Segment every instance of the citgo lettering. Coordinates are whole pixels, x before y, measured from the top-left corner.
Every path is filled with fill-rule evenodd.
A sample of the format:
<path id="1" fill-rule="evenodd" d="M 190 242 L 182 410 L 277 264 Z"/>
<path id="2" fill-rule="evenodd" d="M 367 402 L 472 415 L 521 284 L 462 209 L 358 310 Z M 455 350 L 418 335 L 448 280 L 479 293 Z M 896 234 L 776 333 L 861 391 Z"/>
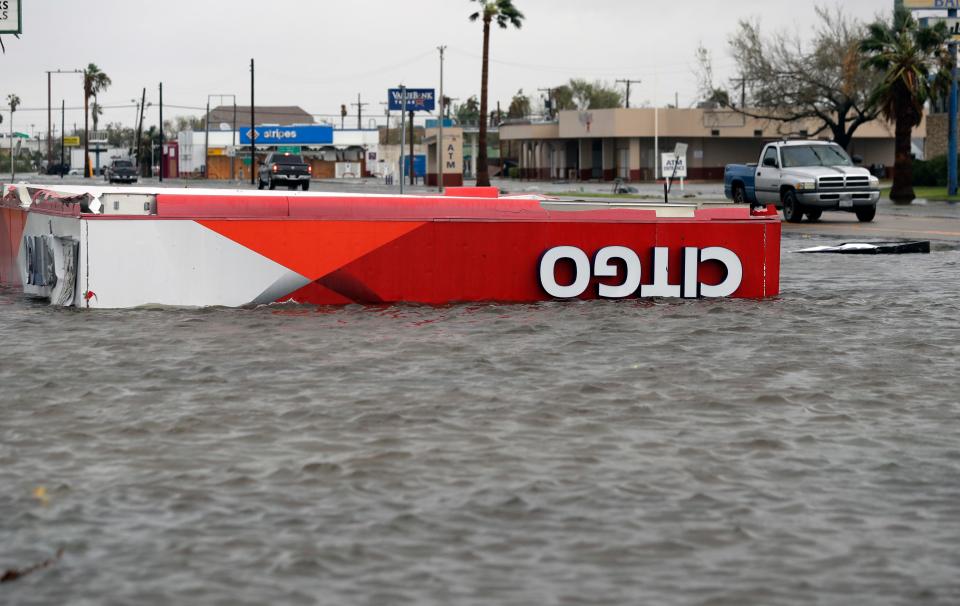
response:
<path id="1" fill-rule="evenodd" d="M 539 278 L 541 286 L 549 295 L 558 298 L 577 298 L 586 291 L 592 277 L 615 277 L 619 271 L 614 259 L 620 260 L 626 267 L 623 283 L 618 285 L 598 284 L 598 296 L 605 298 L 625 298 L 639 292 L 639 297 L 681 297 L 686 298 L 731 296 L 739 287 L 743 276 L 742 264 L 738 256 L 728 249 L 721 247 L 709 247 L 705 248 L 683 247 L 683 268 L 681 284 L 669 284 L 668 247 L 653 247 L 653 279 L 651 284 L 641 285 L 642 267 L 638 254 L 629 248 L 621 246 L 610 246 L 600 249 L 596 254 L 592 264 L 585 251 L 573 246 L 557 246 L 546 251 L 541 258 L 539 266 Z M 719 284 L 711 285 L 699 281 L 698 272 L 700 264 L 709 261 L 717 261 L 726 268 L 726 276 Z M 574 281 L 568 285 L 558 284 L 555 277 L 555 266 L 560 259 L 568 259 L 574 263 Z"/>

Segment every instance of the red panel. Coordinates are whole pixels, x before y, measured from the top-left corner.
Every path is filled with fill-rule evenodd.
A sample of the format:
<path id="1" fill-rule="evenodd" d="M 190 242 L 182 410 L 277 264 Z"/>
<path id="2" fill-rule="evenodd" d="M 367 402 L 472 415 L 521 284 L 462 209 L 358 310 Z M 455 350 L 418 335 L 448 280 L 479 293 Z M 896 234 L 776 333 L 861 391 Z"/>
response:
<path id="1" fill-rule="evenodd" d="M 495 187 L 467 187 L 450 187 L 445 189 L 445 195 L 453 197 L 466 197 L 489 198 L 499 198 L 499 189 Z"/>
<path id="2" fill-rule="evenodd" d="M 157 199 L 157 215 L 161 217 L 182 218 L 215 217 L 285 217 L 289 215 L 289 204 L 287 196 L 218 195 L 214 196 L 173 194 L 158 194 Z"/>
<path id="3" fill-rule="evenodd" d="M 21 277 L 17 265 L 17 259 L 21 241 L 26 223 L 27 213 L 21 209 L 12 207 L 2 206 L 0 210 L 0 284 L 11 286 L 21 286 Z"/>
<path id="4" fill-rule="evenodd" d="M 688 222 L 657 223 L 443 222 L 432 222 L 359 256 L 288 297 L 301 302 L 321 304 L 340 304 L 345 299 L 362 303 L 405 301 L 438 304 L 460 301 L 494 301 L 517 302 L 542 300 L 548 297 L 538 283 L 539 258 L 549 248 L 561 245 L 577 246 L 592 258 L 601 247 L 616 245 L 627 246 L 638 253 L 644 269 L 642 283 L 649 284 L 652 277 L 653 246 L 669 247 L 669 275 L 672 283 L 680 284 L 682 275 L 682 247 L 724 246 L 736 253 L 743 263 L 743 280 L 734 297 L 758 298 L 778 294 L 779 237 L 778 223 L 764 221 L 744 222 Z M 720 263 L 711 262 L 700 265 L 699 279 L 705 283 L 716 284 L 724 278 Z M 599 279 L 593 278 L 583 298 L 596 298 Z M 610 284 L 622 282 L 622 277 L 603 279 Z"/>
<path id="5" fill-rule="evenodd" d="M 411 222 L 307 221 L 258 220 L 198 220 L 200 224 L 312 280 L 323 277 L 359 257 L 419 227 L 421 223 Z"/>

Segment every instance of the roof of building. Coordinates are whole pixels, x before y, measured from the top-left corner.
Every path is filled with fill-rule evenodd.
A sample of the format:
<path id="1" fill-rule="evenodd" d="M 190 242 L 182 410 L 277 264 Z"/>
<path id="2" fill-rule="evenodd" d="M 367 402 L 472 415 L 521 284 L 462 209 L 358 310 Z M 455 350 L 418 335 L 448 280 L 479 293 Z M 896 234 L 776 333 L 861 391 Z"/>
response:
<path id="1" fill-rule="evenodd" d="M 298 106 L 255 106 L 255 117 L 257 124 L 274 124 L 281 125 L 304 124 L 315 124 L 313 116 Z M 232 124 L 234 117 L 234 106 L 222 105 L 212 109 L 211 108 L 209 122 L 212 128 L 221 123 Z M 239 124 L 249 124 L 250 106 L 238 106 L 236 108 L 236 119 Z"/>

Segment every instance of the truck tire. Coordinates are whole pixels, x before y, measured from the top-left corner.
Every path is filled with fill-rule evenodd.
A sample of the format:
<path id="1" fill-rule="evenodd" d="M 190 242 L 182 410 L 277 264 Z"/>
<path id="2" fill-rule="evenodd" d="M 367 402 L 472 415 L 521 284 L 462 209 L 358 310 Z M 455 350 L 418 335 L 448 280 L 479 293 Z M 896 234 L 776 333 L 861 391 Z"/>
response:
<path id="1" fill-rule="evenodd" d="M 874 219 L 876 212 L 876 205 L 871 206 L 862 208 L 857 208 L 855 212 L 859 222 L 870 222 Z"/>
<path id="2" fill-rule="evenodd" d="M 276 184 L 273 178 L 271 176 L 268 181 L 268 187 L 270 190 L 274 190 L 276 188 Z"/>
<path id="3" fill-rule="evenodd" d="M 263 178 L 258 177 L 257 180 L 257 186 L 258 190 L 263 190 L 264 188 L 264 183 L 262 179 Z"/>
<path id="4" fill-rule="evenodd" d="M 303 191 L 308 191 L 310 186 L 310 182 L 308 181 L 304 181 L 301 185 Z"/>
<path id="5" fill-rule="evenodd" d="M 822 214 L 822 209 L 813 209 L 805 211 L 805 213 L 809 221 L 814 222 L 819 220 Z"/>
<path id="6" fill-rule="evenodd" d="M 733 202 L 739 204 L 746 203 L 747 201 L 745 191 L 745 187 L 741 184 L 738 183 L 733 186 L 732 195 Z"/>
<path id="7" fill-rule="evenodd" d="M 788 190 L 782 194 L 782 208 L 784 220 L 791 223 L 801 223 L 803 216 L 803 210 L 794 190 Z"/>

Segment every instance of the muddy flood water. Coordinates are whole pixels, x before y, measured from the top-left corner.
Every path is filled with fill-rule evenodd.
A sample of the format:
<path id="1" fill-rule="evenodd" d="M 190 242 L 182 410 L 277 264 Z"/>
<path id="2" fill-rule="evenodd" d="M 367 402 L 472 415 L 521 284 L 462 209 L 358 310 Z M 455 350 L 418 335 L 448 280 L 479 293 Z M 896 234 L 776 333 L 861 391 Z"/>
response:
<path id="1" fill-rule="evenodd" d="M 321 308 L 285 305 L 250 309 L 82 311 L 55 309 L 0 289 L 0 573 L 63 557 L 0 587 L 2 604 L 534 604 L 959 604 L 960 596 L 960 251 L 938 247 L 930 255 L 876 256 L 800 255 L 788 251 L 838 240 L 785 236 L 781 296 L 767 301 L 638 301 L 485 305 Z"/>

